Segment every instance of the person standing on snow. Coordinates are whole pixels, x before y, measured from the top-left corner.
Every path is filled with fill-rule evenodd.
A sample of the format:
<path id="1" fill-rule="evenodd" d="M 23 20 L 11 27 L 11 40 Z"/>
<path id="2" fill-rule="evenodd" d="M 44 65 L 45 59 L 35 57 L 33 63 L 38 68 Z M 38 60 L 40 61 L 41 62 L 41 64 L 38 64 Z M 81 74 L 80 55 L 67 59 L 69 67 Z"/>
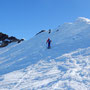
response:
<path id="1" fill-rule="evenodd" d="M 51 41 L 49 37 L 47 41 L 46 40 L 46 45 L 48 42 L 48 49 L 52 48 L 51 47 L 50 45 L 52 41 Z"/>

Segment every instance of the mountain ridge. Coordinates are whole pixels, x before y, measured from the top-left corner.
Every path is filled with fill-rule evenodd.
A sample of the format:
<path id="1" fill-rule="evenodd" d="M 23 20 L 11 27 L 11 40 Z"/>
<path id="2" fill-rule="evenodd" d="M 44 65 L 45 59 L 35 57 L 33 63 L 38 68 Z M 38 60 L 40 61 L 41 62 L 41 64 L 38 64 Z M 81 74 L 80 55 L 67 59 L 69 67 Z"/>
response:
<path id="1" fill-rule="evenodd" d="M 24 41 L 18 44 L 14 43 L 13 44 L 1 49 L 0 50 L 0 82 L 1 80 L 0 86 L 1 90 L 3 89 L 10 90 L 8 89 L 15 90 L 29 90 L 27 89 L 34 90 L 57 90 L 55 89 L 62 90 L 79 90 L 81 87 L 81 90 L 88 90 L 88 89 L 90 85 L 90 76 L 89 72 L 90 66 L 90 44 L 89 40 L 90 34 L 90 28 L 89 19 L 83 18 L 80 17 L 79 19 L 74 22 L 70 23 L 67 23 L 51 31 L 51 33 L 48 33 L 48 31 L 42 32 L 35 36 L 29 40 L 28 41 Z M 51 49 L 47 49 L 47 46 L 46 41 L 48 38 L 48 37 L 52 40 L 51 47 Z M 17 76 L 14 75 L 16 72 Z M 8 80 L 8 77 L 12 77 L 10 78 Z"/>

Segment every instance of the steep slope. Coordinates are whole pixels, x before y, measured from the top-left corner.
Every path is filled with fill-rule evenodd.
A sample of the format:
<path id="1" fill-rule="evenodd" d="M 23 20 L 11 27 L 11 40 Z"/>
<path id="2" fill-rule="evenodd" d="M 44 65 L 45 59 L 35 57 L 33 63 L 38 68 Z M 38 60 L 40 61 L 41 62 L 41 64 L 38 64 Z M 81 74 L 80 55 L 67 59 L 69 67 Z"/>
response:
<path id="1" fill-rule="evenodd" d="M 90 71 L 89 73 L 90 67 L 90 47 L 89 49 L 90 44 L 89 39 L 90 41 L 90 20 L 85 18 L 79 17 L 75 22 L 71 23 L 66 23 L 63 25 L 54 30 L 50 33 L 47 31 L 39 34 L 28 41 L 25 41 L 19 44 L 16 44 L 14 43 L 4 48 L 0 49 L 0 82 L 1 80 L 0 86 L 0 90 L 4 89 L 7 90 L 9 89 L 14 90 L 33 90 L 53 90 L 57 89 L 61 90 L 65 89 L 66 90 L 74 90 L 72 89 L 78 90 L 81 88 L 82 90 L 86 90 L 89 88 L 90 82 Z M 52 41 L 51 49 L 48 50 L 47 48 L 46 41 L 48 37 L 50 37 Z"/>

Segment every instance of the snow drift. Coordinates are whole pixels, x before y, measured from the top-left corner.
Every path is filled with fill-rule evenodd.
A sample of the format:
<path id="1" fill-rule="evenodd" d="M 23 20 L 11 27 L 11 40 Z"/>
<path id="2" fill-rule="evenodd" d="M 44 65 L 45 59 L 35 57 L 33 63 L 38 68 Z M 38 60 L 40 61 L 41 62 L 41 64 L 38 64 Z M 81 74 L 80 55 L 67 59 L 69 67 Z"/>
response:
<path id="1" fill-rule="evenodd" d="M 31 39 L 27 41 L 25 41 L 19 44 L 16 44 L 14 43 L 4 48 L 1 48 L 0 51 L 0 90 L 46 90 L 80 90 L 78 89 L 85 90 L 89 90 L 90 88 L 90 46 L 89 48 L 90 42 L 90 20 L 86 18 L 80 17 L 74 22 L 72 23 L 66 23 L 53 30 L 51 33 L 48 33 L 48 31 L 44 32 L 41 33 Z M 51 49 L 47 49 L 46 41 L 48 37 L 52 40 Z"/>

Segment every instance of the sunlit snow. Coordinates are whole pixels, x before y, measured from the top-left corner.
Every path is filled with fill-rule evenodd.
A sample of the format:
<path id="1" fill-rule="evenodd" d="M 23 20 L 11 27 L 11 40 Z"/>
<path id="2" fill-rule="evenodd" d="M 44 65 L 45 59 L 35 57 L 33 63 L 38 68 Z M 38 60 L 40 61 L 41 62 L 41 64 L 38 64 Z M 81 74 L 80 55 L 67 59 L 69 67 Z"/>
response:
<path id="1" fill-rule="evenodd" d="M 90 90 L 90 20 L 86 18 L 82 17 L 80 17 L 74 22 L 70 23 L 66 23 L 53 30 L 52 31 L 49 35 L 48 32 L 48 31 L 42 33 L 38 35 L 27 41 L 25 41 L 19 44 L 15 43 L 13 43 L 6 47 L 2 48 L 0 48 L 0 90 Z M 46 41 L 48 37 L 52 40 L 51 47 L 51 49 L 47 49 Z"/>

